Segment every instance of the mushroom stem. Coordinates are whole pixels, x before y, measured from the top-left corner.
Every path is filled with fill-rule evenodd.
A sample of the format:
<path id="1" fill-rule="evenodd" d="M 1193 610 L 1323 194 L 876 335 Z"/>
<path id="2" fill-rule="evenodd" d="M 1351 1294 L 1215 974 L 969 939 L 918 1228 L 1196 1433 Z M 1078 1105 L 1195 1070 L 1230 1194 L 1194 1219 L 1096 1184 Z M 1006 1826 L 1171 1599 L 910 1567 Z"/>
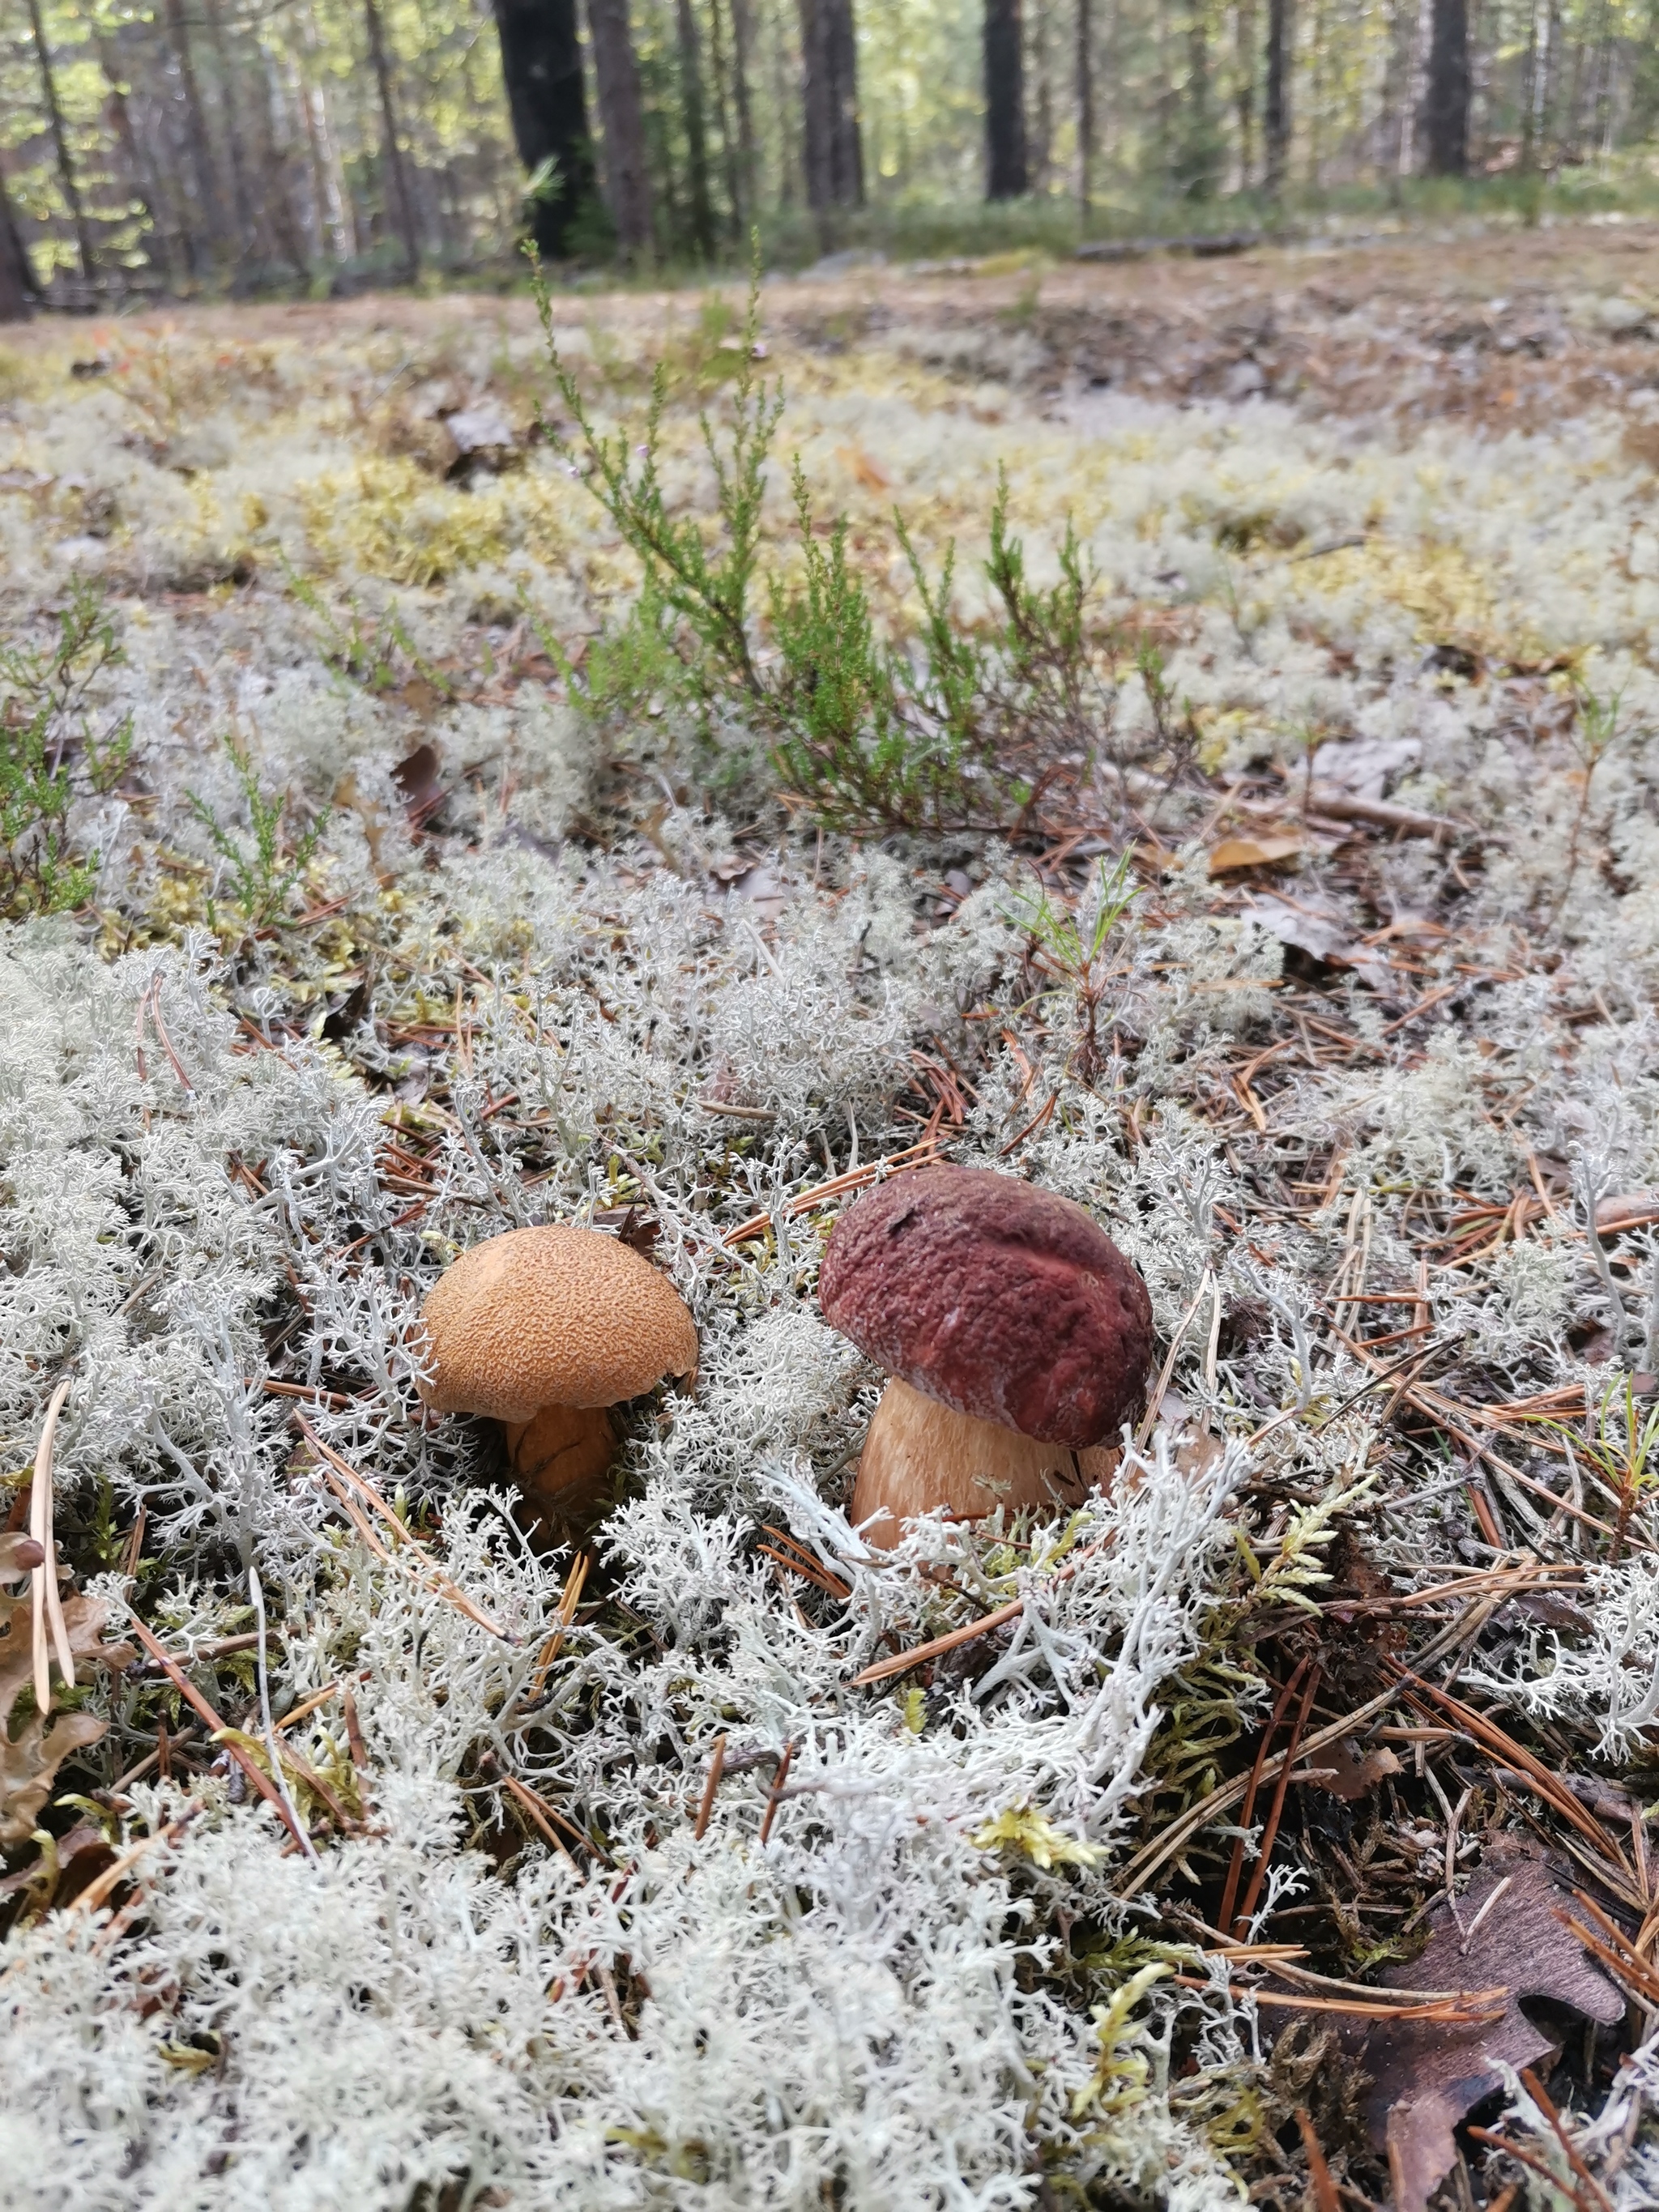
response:
<path id="1" fill-rule="evenodd" d="M 527 1498 L 537 1505 L 566 1518 L 583 1514 L 599 1500 L 616 1453 L 616 1434 L 608 1408 L 551 1406 L 540 1410 L 528 1421 L 503 1423 L 510 1461 Z"/>
<path id="2" fill-rule="evenodd" d="M 854 1525 L 878 1515 L 863 1532 L 866 1541 L 884 1550 L 899 1542 L 907 1520 L 943 1506 L 963 1520 L 984 1518 L 1001 1504 L 1007 1511 L 1066 1510 L 1079 1504 L 1091 1487 L 1106 1486 L 1119 1461 L 1118 1450 L 1104 1445 L 1076 1449 L 1030 1437 L 998 1425 L 963 1414 L 896 1378 L 890 1382 L 873 1416 L 862 1453 L 848 1514 Z"/>

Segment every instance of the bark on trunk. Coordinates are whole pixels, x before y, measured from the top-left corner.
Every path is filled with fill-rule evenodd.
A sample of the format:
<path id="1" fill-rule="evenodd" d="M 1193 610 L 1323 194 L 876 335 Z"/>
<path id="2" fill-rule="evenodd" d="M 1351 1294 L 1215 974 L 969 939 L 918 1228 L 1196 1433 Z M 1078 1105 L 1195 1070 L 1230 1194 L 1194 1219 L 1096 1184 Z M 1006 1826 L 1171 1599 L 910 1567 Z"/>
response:
<path id="1" fill-rule="evenodd" d="M 1093 65 L 1093 18 L 1091 0 L 1076 0 L 1076 95 L 1079 208 L 1082 219 L 1086 226 L 1091 208 L 1096 136 Z"/>
<path id="2" fill-rule="evenodd" d="M 36 287 L 13 217 L 3 173 L 0 170 L 0 324 L 28 319 Z"/>
<path id="3" fill-rule="evenodd" d="M 629 27 L 627 0 L 588 0 L 588 20 L 604 142 L 611 210 L 620 246 L 627 255 L 649 253 L 653 245 L 653 212 L 639 71 Z"/>
<path id="4" fill-rule="evenodd" d="M 228 46 L 217 0 L 203 0 L 203 14 L 208 28 L 218 76 L 226 146 L 236 222 L 238 265 L 247 258 L 256 245 L 253 210 L 244 156 L 244 135 L 236 98 L 237 76 Z"/>
<path id="5" fill-rule="evenodd" d="M 76 239 L 81 276 L 89 279 L 94 273 L 94 257 L 89 227 L 85 216 L 43 24 L 40 0 L 28 0 L 28 11 L 51 137 L 53 143 L 60 185 Z"/>
<path id="6" fill-rule="evenodd" d="M 1291 25 L 1291 0 L 1268 0 L 1267 63 L 1263 120 L 1266 145 L 1266 182 L 1268 191 L 1275 197 L 1282 191 L 1286 176 L 1291 127 L 1290 80 Z"/>
<path id="7" fill-rule="evenodd" d="M 1433 0 L 1429 62 L 1424 105 L 1424 124 L 1429 170 L 1432 174 L 1455 176 L 1467 173 L 1470 91 L 1468 0 Z"/>
<path id="8" fill-rule="evenodd" d="M 743 197 L 735 100 L 720 0 L 711 0 L 709 10 L 710 53 L 721 147 L 721 164 L 732 234 L 740 237 L 744 228 L 744 204 Z"/>
<path id="9" fill-rule="evenodd" d="M 731 0 L 732 37 L 732 63 L 738 127 L 742 204 L 745 222 L 753 222 L 758 204 L 757 163 L 749 83 L 753 49 L 753 31 L 750 0 Z"/>
<path id="10" fill-rule="evenodd" d="M 857 104 L 856 48 L 852 0 L 799 0 L 802 52 L 805 184 L 809 205 L 822 216 L 833 209 L 861 204 L 864 194 Z"/>
<path id="11" fill-rule="evenodd" d="M 385 169 L 386 179 L 386 214 L 396 227 L 404 246 L 407 276 L 412 280 L 419 268 L 419 244 L 414 208 L 398 137 L 398 121 L 387 50 L 378 0 L 364 0 L 366 26 L 382 123 Z"/>
<path id="12" fill-rule="evenodd" d="M 185 129 L 195 205 L 204 235 L 187 225 L 185 241 L 186 254 L 192 273 L 198 274 L 210 267 L 222 234 L 220 199 L 214 160 L 181 0 L 167 0 L 167 27 L 184 95 Z"/>
<path id="13" fill-rule="evenodd" d="M 1029 183 L 1024 110 L 1022 0 L 986 0 L 983 37 L 986 108 L 987 198 L 996 201 L 1024 195 Z"/>
<path id="14" fill-rule="evenodd" d="M 1237 0 L 1236 28 L 1237 68 L 1235 94 L 1240 185 L 1249 191 L 1255 174 L 1255 47 L 1256 21 L 1255 0 Z"/>
<path id="15" fill-rule="evenodd" d="M 712 258 L 714 243 L 712 204 L 710 194 L 700 46 L 690 0 L 677 0 L 676 21 L 684 122 L 687 147 L 688 180 L 693 243 L 703 259 Z"/>
<path id="16" fill-rule="evenodd" d="M 539 251 L 549 258 L 562 258 L 571 251 L 573 229 L 593 189 L 592 159 L 586 120 L 575 0 L 493 0 L 514 138 L 523 166 L 532 178 L 552 164 L 547 188 L 538 191 L 528 210 L 529 226 Z"/>

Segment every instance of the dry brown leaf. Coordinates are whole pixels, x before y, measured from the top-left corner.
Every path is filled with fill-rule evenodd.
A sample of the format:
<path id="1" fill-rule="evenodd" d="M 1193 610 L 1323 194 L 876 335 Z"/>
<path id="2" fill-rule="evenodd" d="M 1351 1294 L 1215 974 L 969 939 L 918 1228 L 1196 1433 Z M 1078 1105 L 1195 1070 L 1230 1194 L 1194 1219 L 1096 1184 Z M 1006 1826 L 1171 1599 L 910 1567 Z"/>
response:
<path id="1" fill-rule="evenodd" d="M 16 1700 L 33 1674 L 29 1599 L 0 1595 L 0 1847 L 16 1844 L 30 1836 L 54 1786 L 58 1768 L 70 1753 L 100 1739 L 107 1723 L 88 1712 L 33 1715 L 14 1736 L 11 1722 Z M 135 1656 L 131 1645 L 105 1645 L 100 1639 L 109 1611 L 105 1604 L 78 1595 L 64 1599 L 63 1613 L 73 1659 L 87 1659 L 118 1670 Z"/>
<path id="2" fill-rule="evenodd" d="M 1286 832 L 1226 838 L 1213 848 L 1209 858 L 1209 873 L 1212 878 L 1224 873 L 1256 866 L 1275 865 L 1296 857 L 1307 849 L 1307 841 L 1297 832 Z"/>
<path id="3" fill-rule="evenodd" d="M 1401 1760 L 1385 1746 L 1377 1746 L 1363 1753 L 1352 1738 L 1347 1736 L 1322 1748 L 1317 1755 L 1318 1765 L 1328 1771 L 1320 1785 L 1348 1803 L 1361 1801 L 1383 1779 L 1402 1771 Z"/>
<path id="4" fill-rule="evenodd" d="M 842 460 L 861 486 L 873 492 L 884 491 L 891 488 L 892 479 L 882 465 L 861 448 L 848 447 L 837 447 L 837 458 Z"/>
<path id="5" fill-rule="evenodd" d="M 1464 1936 L 1442 1901 L 1431 1916 L 1432 1936 L 1423 1954 L 1382 1977 L 1397 1986 L 1475 1989 L 1506 1984 L 1510 1993 L 1501 2021 L 1463 2029 L 1401 2020 L 1380 2024 L 1371 2031 L 1363 2057 L 1373 2082 L 1366 2101 L 1366 2121 L 1375 2147 L 1388 2153 L 1397 2212 L 1424 2212 L 1430 2197 L 1455 2162 L 1455 2130 L 1479 2105 L 1504 2087 L 1504 2067 L 1519 2069 L 1559 2056 L 1560 2040 L 1521 2010 L 1522 2000 L 1547 1998 L 1603 2026 L 1616 2023 L 1625 2013 L 1625 1998 L 1557 1917 L 1557 1908 L 1571 1902 L 1571 1880 L 1553 1875 L 1540 1848 L 1526 1838 L 1499 1838 L 1489 1849 L 1457 1908 Z"/>

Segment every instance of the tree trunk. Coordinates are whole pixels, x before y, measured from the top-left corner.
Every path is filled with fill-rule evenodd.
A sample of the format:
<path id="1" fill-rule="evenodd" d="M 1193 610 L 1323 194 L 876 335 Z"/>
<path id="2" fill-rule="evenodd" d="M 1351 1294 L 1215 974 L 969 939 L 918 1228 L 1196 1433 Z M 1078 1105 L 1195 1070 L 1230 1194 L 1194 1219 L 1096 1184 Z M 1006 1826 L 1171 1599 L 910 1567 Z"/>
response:
<path id="1" fill-rule="evenodd" d="M 1286 176 L 1291 130 L 1291 39 L 1292 35 L 1291 0 L 1268 0 L 1267 63 L 1263 120 L 1266 145 L 1266 185 L 1270 195 L 1276 198 L 1282 192 Z"/>
<path id="2" fill-rule="evenodd" d="M 1433 0 L 1430 53 L 1423 112 L 1428 170 L 1434 175 L 1459 176 L 1467 173 L 1470 92 L 1468 0 Z"/>
<path id="3" fill-rule="evenodd" d="M 757 148 L 753 127 L 749 82 L 753 48 L 753 29 L 750 0 L 731 0 L 732 37 L 732 65 L 738 139 L 739 167 L 743 207 L 746 222 L 752 225 L 759 205 Z"/>
<path id="4" fill-rule="evenodd" d="M 712 204 L 710 193 L 699 39 L 690 0 L 676 0 L 676 30 L 681 84 L 683 118 L 685 132 L 692 238 L 696 252 L 705 260 L 712 258 L 714 243 Z"/>
<path id="5" fill-rule="evenodd" d="M 28 319 L 36 288 L 27 259 L 15 227 L 7 191 L 3 171 L 0 171 L 0 323 L 15 322 Z"/>
<path id="6" fill-rule="evenodd" d="M 56 155 L 59 181 L 75 234 L 81 276 L 88 279 L 94 275 L 94 256 L 89 228 L 83 209 L 43 24 L 40 0 L 28 0 L 28 12 L 41 81 L 43 99 Z"/>
<path id="7" fill-rule="evenodd" d="M 986 0 L 983 33 L 986 109 L 987 198 L 996 201 L 1024 195 L 1029 185 L 1024 107 L 1022 0 Z"/>
<path id="8" fill-rule="evenodd" d="M 626 255 L 649 254 L 653 246 L 653 213 L 639 72 L 629 22 L 628 0 L 588 0 L 588 21 L 604 141 L 610 205 L 620 246 Z"/>
<path id="9" fill-rule="evenodd" d="M 171 276 L 173 255 L 164 228 L 154 174 L 140 150 L 131 121 L 125 77 L 107 39 L 98 34 L 95 47 L 108 89 L 105 114 L 127 168 L 130 188 L 148 227 L 146 256 L 167 279 Z"/>
<path id="10" fill-rule="evenodd" d="M 414 207 L 401 149 L 389 58 L 378 0 L 363 0 L 367 35 L 382 122 L 383 163 L 386 179 L 386 216 L 396 228 L 404 249 L 405 273 L 411 282 L 418 272 L 420 254 Z"/>
<path id="11" fill-rule="evenodd" d="M 864 194 L 857 104 L 856 46 L 852 0 L 799 0 L 802 54 L 805 179 L 809 205 L 823 218 L 832 209 L 861 204 Z M 821 234 L 828 243 L 828 231 L 821 224 Z"/>
<path id="12" fill-rule="evenodd" d="M 184 99 L 185 128 L 195 204 L 205 235 L 198 237 L 193 229 L 187 230 L 185 251 L 192 272 L 198 274 L 211 264 L 216 249 L 223 235 L 216 173 L 181 0 L 167 0 L 167 21 Z"/>
<path id="13" fill-rule="evenodd" d="M 237 230 L 237 261 L 240 266 L 254 250 L 256 244 L 254 215 L 244 157 L 244 136 L 236 99 L 236 73 L 228 47 L 217 0 L 203 0 L 203 15 L 208 28 L 219 80 L 219 89 Z"/>
<path id="14" fill-rule="evenodd" d="M 735 108 L 720 0 L 709 0 L 710 54 L 721 148 L 721 162 L 732 236 L 741 237 L 744 228 L 744 204 Z"/>
<path id="15" fill-rule="evenodd" d="M 1078 183 L 1080 217 L 1085 228 L 1088 222 L 1091 207 L 1096 129 L 1093 67 L 1093 19 L 1091 0 L 1076 0 L 1076 60 L 1075 64 L 1078 154 Z"/>
<path id="16" fill-rule="evenodd" d="M 586 120 L 575 0 L 493 0 L 514 138 L 522 165 L 538 187 L 528 209 L 529 226 L 539 252 L 550 258 L 563 258 L 571 252 L 574 225 L 593 191 L 593 166 Z"/>
<path id="17" fill-rule="evenodd" d="M 1255 0 L 1236 0 L 1236 78 L 1234 100 L 1238 144 L 1239 183 L 1243 190 L 1249 191 L 1255 175 L 1255 58 L 1256 21 Z"/>

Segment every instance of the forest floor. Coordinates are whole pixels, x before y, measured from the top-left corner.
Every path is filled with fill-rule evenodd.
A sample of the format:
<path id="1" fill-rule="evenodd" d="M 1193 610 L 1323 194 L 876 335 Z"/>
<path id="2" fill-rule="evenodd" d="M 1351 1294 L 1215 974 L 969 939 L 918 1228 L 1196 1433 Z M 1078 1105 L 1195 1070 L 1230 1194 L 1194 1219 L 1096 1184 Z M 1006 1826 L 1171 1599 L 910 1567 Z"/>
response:
<path id="1" fill-rule="evenodd" d="M 554 295 L 555 381 L 532 302 L 448 299 L 212 308 L 9 332 L 0 353 L 0 1986 L 9 2203 L 46 2207 L 1640 2207 L 1659 2196 L 1659 226 L 1629 222 L 1100 265 L 869 270 L 729 293 Z M 851 1194 L 936 1159 L 1017 1174 L 1090 1207 L 1148 1282 L 1160 1364 L 1110 1489 L 1054 1522 L 921 1522 L 896 1552 L 866 1546 L 845 1511 L 880 1376 L 818 1314 L 821 1241 Z M 576 1528 L 514 1489 L 495 1425 L 424 1411 L 420 1302 L 445 1264 L 487 1235 L 542 1219 L 613 1230 L 670 1271 L 701 1331 L 696 1389 L 633 1402 L 610 1509 Z M 740 664 L 684 548 L 732 545 L 701 435 L 755 425 L 754 374 L 783 383 Z M 679 604 L 638 595 L 645 529 L 680 561 Z M 637 493 L 660 360 L 659 507 Z"/>

